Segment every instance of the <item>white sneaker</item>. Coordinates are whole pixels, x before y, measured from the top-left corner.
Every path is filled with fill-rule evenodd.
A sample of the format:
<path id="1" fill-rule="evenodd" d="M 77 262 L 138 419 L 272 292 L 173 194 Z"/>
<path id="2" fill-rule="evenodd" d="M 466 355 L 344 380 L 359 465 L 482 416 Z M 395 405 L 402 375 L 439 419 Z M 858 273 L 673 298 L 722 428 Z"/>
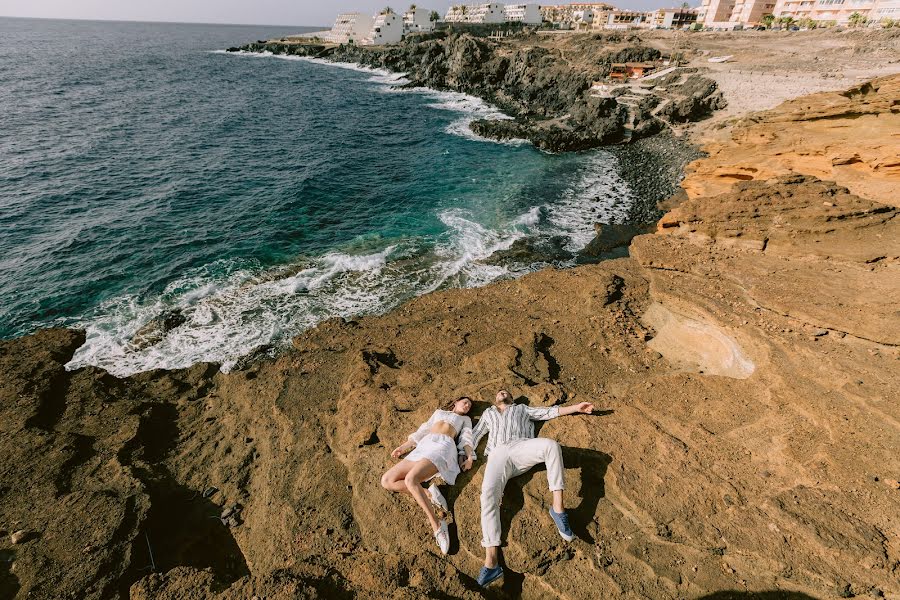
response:
<path id="1" fill-rule="evenodd" d="M 443 555 L 448 555 L 450 544 L 447 521 L 441 519 L 439 529 L 434 534 L 437 544 Z"/>
<path id="2" fill-rule="evenodd" d="M 447 502 L 445 498 L 440 491 L 436 484 L 431 484 L 428 489 L 429 494 L 431 498 L 432 503 L 441 508 L 446 512 L 449 512 L 449 507 Z"/>

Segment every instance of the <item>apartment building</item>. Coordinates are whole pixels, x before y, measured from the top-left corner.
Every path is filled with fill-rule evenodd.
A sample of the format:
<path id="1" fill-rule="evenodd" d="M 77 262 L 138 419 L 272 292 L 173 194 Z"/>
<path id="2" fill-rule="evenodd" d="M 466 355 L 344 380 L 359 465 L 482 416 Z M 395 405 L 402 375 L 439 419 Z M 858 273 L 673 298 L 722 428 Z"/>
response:
<path id="1" fill-rule="evenodd" d="M 395 12 L 383 12 L 374 18 L 373 24 L 367 36 L 360 42 L 364 45 L 383 45 L 397 43 L 403 39 L 403 21 Z"/>
<path id="2" fill-rule="evenodd" d="M 584 15 L 589 12 L 592 17 L 592 23 L 596 24 L 596 15 L 617 9 L 612 5 L 607 3 L 592 3 L 576 2 L 571 4 L 549 5 L 543 5 L 539 8 L 544 22 L 545 21 L 567 29 L 573 27 L 577 20 L 584 21 Z"/>
<path id="3" fill-rule="evenodd" d="M 885 19 L 900 19 L 900 0 L 778 0 L 773 13 L 778 17 L 791 17 L 797 21 L 808 20 L 821 24 L 836 24 L 843 25 L 848 24 L 852 15 L 858 14 L 867 21 L 879 22 Z"/>
<path id="4" fill-rule="evenodd" d="M 701 6 L 698 10 L 698 17 L 697 21 L 708 27 L 716 29 L 733 29 L 739 27 L 755 26 L 763 23 L 764 17 L 775 13 L 777 0 L 702 0 Z"/>
<path id="5" fill-rule="evenodd" d="M 652 13 L 630 10 L 614 10 L 608 12 L 606 22 L 603 28 L 608 29 L 650 28 L 652 18 Z"/>
<path id="6" fill-rule="evenodd" d="M 507 22 L 520 22 L 531 25 L 538 25 L 542 22 L 542 18 L 539 5 L 535 4 L 508 4 L 504 6 L 504 17 Z"/>
<path id="7" fill-rule="evenodd" d="M 426 9 L 419 8 L 415 8 L 404 13 L 403 20 L 403 27 L 404 33 L 429 32 L 433 30 L 435 23 L 431 19 L 431 11 Z"/>
<path id="8" fill-rule="evenodd" d="M 449 8 L 443 20 L 450 23 L 502 23 L 506 21 L 503 5 L 498 3 L 483 3 L 485 4 L 465 5 L 454 5 Z"/>
<path id="9" fill-rule="evenodd" d="M 358 44 L 368 37 L 374 24 L 374 18 L 368 15 L 356 12 L 339 14 L 331 30 L 324 37 L 327 42 L 338 44 Z"/>
<path id="10" fill-rule="evenodd" d="M 657 9 L 652 13 L 651 28 L 656 29 L 684 29 L 689 28 L 697 22 L 698 18 L 698 9 L 673 8 Z"/>

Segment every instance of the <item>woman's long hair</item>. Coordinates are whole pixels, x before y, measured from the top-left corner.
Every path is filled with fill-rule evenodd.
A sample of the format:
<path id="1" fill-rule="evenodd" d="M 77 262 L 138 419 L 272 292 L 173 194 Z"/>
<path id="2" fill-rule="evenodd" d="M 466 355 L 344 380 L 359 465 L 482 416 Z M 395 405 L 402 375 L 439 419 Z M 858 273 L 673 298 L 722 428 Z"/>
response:
<path id="1" fill-rule="evenodd" d="M 474 403 L 470 397 L 466 396 L 462 396 L 460 397 L 446 401 L 440 405 L 439 409 L 447 411 L 452 411 L 455 405 L 458 401 L 466 399 L 470 401 L 470 405 L 473 405 Z"/>

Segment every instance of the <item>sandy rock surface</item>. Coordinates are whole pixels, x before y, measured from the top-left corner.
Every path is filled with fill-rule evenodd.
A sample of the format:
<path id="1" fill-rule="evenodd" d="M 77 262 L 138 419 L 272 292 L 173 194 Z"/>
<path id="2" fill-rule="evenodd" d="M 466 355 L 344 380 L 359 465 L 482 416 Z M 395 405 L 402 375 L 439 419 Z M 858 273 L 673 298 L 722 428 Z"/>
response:
<path id="1" fill-rule="evenodd" d="M 577 540 L 565 545 L 548 517 L 547 478 L 541 469 L 509 483 L 502 507 L 508 577 L 486 597 L 560 598 L 682 598 L 789 597 L 900 596 L 900 313 L 900 220 L 895 205 L 818 180 L 795 165 L 792 172 L 694 196 L 665 216 L 658 233 L 635 237 L 630 257 L 564 271 L 549 270 L 475 290 L 454 290 L 420 297 L 386 316 L 326 322 L 295 340 L 293 349 L 274 360 L 257 361 L 227 375 L 208 365 L 118 379 L 94 368 L 66 372 L 63 367 L 84 338 L 80 332 L 49 330 L 0 345 L 0 598 L 480 598 L 474 579 L 481 562 L 478 502 L 483 462 L 445 491 L 453 515 L 451 555 L 441 557 L 418 507 L 379 488 L 380 474 L 394 462 L 388 452 L 425 420 L 439 401 L 464 393 L 476 398 L 476 417 L 500 386 L 536 406 L 592 400 L 599 412 L 545 423 L 539 433 L 563 444 L 568 503 Z M 854 126 L 853 112 L 831 103 L 831 127 Z M 800 118 L 778 122 L 779 132 L 804 131 L 809 123 Z M 870 140 L 847 138 L 844 151 L 863 152 Z M 779 146 L 752 146 L 761 163 Z M 874 109 L 873 118 L 894 115 L 890 102 Z M 685 183 L 690 187 L 707 167 L 701 161 Z M 31 535 L 14 546 L 9 535 L 21 529 Z M 839 102 L 854 103 L 867 94 L 849 93 Z M 738 135 L 732 156 L 741 161 L 743 145 Z M 723 166 L 725 158 L 714 154 L 707 164 Z"/>
<path id="2" fill-rule="evenodd" d="M 682 185 L 689 195 L 695 197 L 714 195 L 728 190 L 736 181 L 763 180 L 790 173 L 802 173 L 837 182 L 860 196 L 895 206 L 900 205 L 900 75 L 893 75 L 857 85 L 841 92 L 825 92 L 788 101 L 775 109 L 741 119 L 731 128 L 710 135 L 703 147 L 710 157 L 689 166 L 687 179 Z"/>

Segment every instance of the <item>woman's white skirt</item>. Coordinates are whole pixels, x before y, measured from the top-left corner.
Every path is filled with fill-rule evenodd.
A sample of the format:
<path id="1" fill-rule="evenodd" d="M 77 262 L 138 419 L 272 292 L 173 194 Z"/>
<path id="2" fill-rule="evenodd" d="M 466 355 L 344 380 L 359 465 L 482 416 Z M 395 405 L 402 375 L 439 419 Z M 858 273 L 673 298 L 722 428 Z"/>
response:
<path id="1" fill-rule="evenodd" d="M 413 451 L 404 458 L 413 462 L 426 459 L 433 463 L 438 468 L 438 473 L 447 484 L 453 485 L 460 472 L 457 449 L 456 445 L 453 439 L 446 435 L 440 434 L 428 434 L 419 442 Z"/>

